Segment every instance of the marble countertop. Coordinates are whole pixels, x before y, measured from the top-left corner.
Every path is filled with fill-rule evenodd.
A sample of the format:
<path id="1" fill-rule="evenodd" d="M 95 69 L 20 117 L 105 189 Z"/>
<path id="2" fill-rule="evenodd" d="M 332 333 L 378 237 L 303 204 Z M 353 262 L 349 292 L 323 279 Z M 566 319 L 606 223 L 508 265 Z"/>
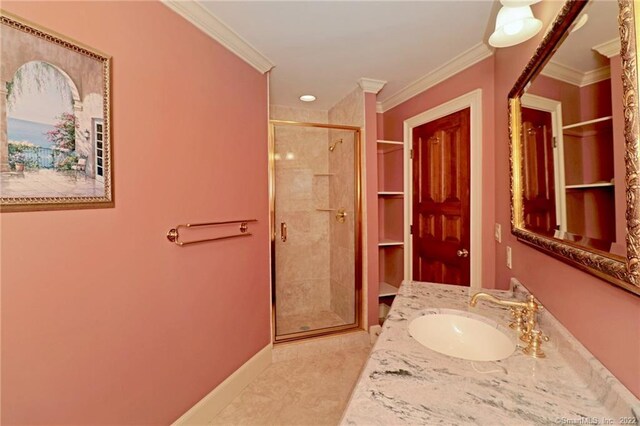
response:
<path id="1" fill-rule="evenodd" d="M 469 308 L 470 290 L 464 287 L 406 281 L 401 287 L 352 395 L 342 419 L 342 425 L 383 425 L 414 424 L 431 425 L 478 424 L 482 425 L 559 424 L 633 424 L 633 410 L 640 402 L 607 370 L 546 310 L 539 315 L 540 328 L 551 340 L 542 345 L 547 357 L 543 359 L 535 359 L 526 355 L 519 349 L 505 360 L 489 362 L 470 361 L 446 356 L 424 347 L 409 335 L 408 326 L 413 319 L 435 308 L 455 309 L 485 316 L 505 325 L 510 321 L 509 310 L 486 301 L 479 301 L 477 307 Z M 513 292 L 486 291 L 501 298 L 512 298 Z M 526 293 L 516 293 L 522 300 Z"/>

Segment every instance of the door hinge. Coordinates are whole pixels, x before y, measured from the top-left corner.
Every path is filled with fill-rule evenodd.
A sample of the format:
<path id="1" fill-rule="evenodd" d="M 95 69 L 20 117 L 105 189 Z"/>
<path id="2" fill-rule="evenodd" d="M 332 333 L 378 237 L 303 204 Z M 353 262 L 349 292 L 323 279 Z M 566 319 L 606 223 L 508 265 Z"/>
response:
<path id="1" fill-rule="evenodd" d="M 413 235 L 413 225 L 410 225 L 410 234 Z"/>
<path id="2" fill-rule="evenodd" d="M 552 138 L 552 142 L 553 148 L 557 148 L 557 140 L 555 136 Z"/>
<path id="3" fill-rule="evenodd" d="M 412 149 L 410 149 L 410 159 L 413 159 L 414 157 L 414 150 Z"/>

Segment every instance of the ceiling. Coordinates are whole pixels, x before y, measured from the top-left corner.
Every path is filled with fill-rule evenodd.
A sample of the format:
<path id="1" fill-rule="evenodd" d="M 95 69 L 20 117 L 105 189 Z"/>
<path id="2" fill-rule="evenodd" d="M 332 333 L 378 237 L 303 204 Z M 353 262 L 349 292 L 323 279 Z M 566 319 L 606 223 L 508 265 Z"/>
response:
<path id="1" fill-rule="evenodd" d="M 556 53 L 554 54 L 553 61 L 569 67 L 581 72 L 588 72 L 609 65 L 609 60 L 593 50 L 593 47 L 612 40 L 619 36 L 617 23 L 618 15 L 618 7 L 617 2 L 609 0 L 595 0 L 588 5 L 583 13 L 588 14 L 588 20 L 584 26 L 568 36 Z"/>
<path id="2" fill-rule="evenodd" d="M 270 77 L 270 95 L 272 104 L 322 109 L 329 109 L 355 88 L 361 77 L 383 80 L 388 82 L 377 98 L 382 102 L 412 83 L 486 39 L 496 4 L 493 0 L 457 1 L 310 1 L 220 1 L 200 0 L 200 4 L 226 24 L 276 65 Z M 318 101 L 311 103 L 304 103 L 298 99 L 301 94 L 314 94 Z"/>

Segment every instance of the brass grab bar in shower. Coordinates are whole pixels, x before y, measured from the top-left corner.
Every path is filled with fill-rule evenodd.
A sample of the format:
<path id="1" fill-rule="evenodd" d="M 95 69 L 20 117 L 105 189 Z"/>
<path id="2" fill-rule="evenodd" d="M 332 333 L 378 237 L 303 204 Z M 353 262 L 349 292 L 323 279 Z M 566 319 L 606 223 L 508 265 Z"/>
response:
<path id="1" fill-rule="evenodd" d="M 258 221 L 255 219 L 250 219 L 248 220 L 239 220 L 215 222 L 181 224 L 169 230 L 166 236 L 169 241 L 174 243 L 179 246 L 183 246 L 193 244 L 219 240 L 229 239 L 239 237 L 251 236 L 252 234 L 247 232 L 248 230 L 248 223 Z M 188 228 L 203 227 L 223 225 L 229 225 L 231 224 L 240 224 L 239 228 L 240 234 L 231 235 L 199 240 L 187 241 L 180 241 L 179 228 Z"/>

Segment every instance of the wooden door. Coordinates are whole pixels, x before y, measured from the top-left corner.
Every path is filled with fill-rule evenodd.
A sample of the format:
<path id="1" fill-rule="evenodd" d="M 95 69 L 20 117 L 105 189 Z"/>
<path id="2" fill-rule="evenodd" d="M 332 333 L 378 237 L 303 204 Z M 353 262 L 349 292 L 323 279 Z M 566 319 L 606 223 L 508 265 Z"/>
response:
<path id="1" fill-rule="evenodd" d="M 524 164 L 523 189 L 524 227 L 530 230 L 546 234 L 553 233 L 557 227 L 555 192 L 552 119 L 550 112 L 527 108 L 522 108 L 522 120 L 523 160 Z"/>
<path id="2" fill-rule="evenodd" d="M 469 286 L 470 282 L 470 234 L 470 108 L 463 110 L 414 128 L 413 135 L 413 280 Z"/>

